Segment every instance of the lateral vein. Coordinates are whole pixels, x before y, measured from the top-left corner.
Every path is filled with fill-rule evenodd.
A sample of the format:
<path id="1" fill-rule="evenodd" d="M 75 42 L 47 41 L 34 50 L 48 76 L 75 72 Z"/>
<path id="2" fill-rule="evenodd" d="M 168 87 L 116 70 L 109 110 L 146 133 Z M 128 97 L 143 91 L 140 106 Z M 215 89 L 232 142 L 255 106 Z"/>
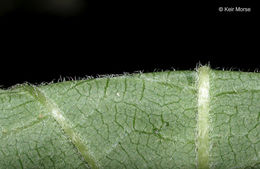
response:
<path id="1" fill-rule="evenodd" d="M 209 130 L 209 106 L 210 98 L 209 91 L 210 87 L 209 80 L 209 74 L 210 68 L 205 66 L 203 66 L 198 69 L 198 109 L 197 130 L 197 164 L 199 169 L 209 169 L 209 134 L 208 136 Z"/>
<path id="2" fill-rule="evenodd" d="M 32 86 L 26 85 L 24 88 L 38 101 L 45 107 L 46 107 L 51 116 L 54 118 L 61 127 L 64 132 L 75 146 L 84 159 L 92 169 L 97 169 L 101 168 L 98 164 L 97 162 L 88 150 L 88 149 L 80 137 L 79 134 L 76 133 L 71 126 L 69 121 L 62 115 L 62 112 L 59 107 L 44 94 L 40 89 L 35 86 Z"/>

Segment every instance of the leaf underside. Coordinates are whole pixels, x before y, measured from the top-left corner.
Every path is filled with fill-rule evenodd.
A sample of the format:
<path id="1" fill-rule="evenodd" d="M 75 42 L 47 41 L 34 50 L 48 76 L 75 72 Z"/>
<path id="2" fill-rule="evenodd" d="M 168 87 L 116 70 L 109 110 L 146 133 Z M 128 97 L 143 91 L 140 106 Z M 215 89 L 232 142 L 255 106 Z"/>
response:
<path id="1" fill-rule="evenodd" d="M 0 90 L 0 169 L 22 168 L 26 169 L 43 168 L 94 168 L 115 169 L 122 168 L 133 169 L 160 168 L 164 169 L 171 168 L 181 169 L 204 168 L 220 169 L 227 168 L 260 168 L 260 74 L 229 71 L 217 71 L 208 69 L 209 87 L 208 110 L 204 112 L 207 116 L 207 126 L 199 125 L 198 120 L 198 100 L 200 96 L 198 83 L 201 77 L 197 71 L 171 71 L 129 75 L 76 81 L 69 81 L 39 86 L 25 84 L 16 86 L 8 90 Z M 199 142 L 200 138 L 199 131 L 203 131 L 204 127 L 208 127 L 207 137 L 209 142 L 206 148 Z M 203 156 L 197 156 L 201 149 L 208 159 L 207 165 L 199 164 L 198 161 L 205 161 Z"/>

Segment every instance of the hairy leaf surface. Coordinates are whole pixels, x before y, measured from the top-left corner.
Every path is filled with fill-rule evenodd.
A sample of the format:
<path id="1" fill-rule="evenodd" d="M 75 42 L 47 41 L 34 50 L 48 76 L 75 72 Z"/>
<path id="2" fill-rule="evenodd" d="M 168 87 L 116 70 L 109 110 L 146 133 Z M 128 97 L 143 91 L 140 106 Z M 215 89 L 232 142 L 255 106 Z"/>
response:
<path id="1" fill-rule="evenodd" d="M 211 70 L 207 67 L 202 67 L 195 71 L 172 71 L 127 75 L 75 81 L 69 81 L 38 86 L 25 84 L 16 86 L 8 90 L 0 90 L 0 169 L 15 169 L 54 168 L 58 169 L 67 168 L 117 169 L 122 168 L 133 169 L 160 168 L 164 169 L 171 168 L 181 169 L 204 168 L 218 169 L 223 168 L 260 168 L 260 74 L 229 71 L 219 71 Z"/>

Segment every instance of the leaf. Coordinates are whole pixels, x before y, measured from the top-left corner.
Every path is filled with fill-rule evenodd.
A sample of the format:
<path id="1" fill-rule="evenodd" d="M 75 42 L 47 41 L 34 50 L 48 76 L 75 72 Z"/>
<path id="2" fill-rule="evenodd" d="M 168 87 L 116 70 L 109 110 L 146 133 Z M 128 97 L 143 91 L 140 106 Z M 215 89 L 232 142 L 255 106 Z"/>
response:
<path id="1" fill-rule="evenodd" d="M 260 168 L 260 74 L 256 73 L 211 70 L 207 67 L 201 67 L 196 71 L 172 71 L 127 75 L 75 81 L 70 81 L 39 86 L 25 84 L 16 86 L 8 90 L 0 90 L 0 169 L 19 168 L 29 169 L 38 168 L 90 168 L 94 169 L 101 168 L 108 169 L 127 168 L 131 169 L 160 168 L 179 168 L 183 169 L 202 168 L 210 168 L 214 169 L 225 168 Z"/>

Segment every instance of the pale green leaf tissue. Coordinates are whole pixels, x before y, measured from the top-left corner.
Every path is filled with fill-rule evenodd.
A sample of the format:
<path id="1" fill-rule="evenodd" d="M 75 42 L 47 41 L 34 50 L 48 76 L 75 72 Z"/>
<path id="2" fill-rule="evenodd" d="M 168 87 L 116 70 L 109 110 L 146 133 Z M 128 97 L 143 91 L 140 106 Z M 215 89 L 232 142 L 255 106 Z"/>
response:
<path id="1" fill-rule="evenodd" d="M 0 169 L 88 169 L 191 169 L 195 168 L 204 169 L 260 169 L 260 74 L 243 72 L 213 70 L 204 66 L 194 71 L 170 71 L 138 74 L 63 82 L 37 86 L 26 84 L 16 86 L 7 90 L 0 90 Z"/>

